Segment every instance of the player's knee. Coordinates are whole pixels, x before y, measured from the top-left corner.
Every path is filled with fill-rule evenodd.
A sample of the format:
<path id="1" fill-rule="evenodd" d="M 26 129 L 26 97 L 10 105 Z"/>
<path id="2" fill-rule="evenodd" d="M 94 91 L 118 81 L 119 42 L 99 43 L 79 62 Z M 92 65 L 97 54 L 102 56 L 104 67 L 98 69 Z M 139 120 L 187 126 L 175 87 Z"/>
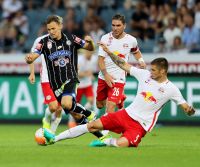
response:
<path id="1" fill-rule="evenodd" d="M 90 121 L 87 125 L 88 131 L 90 132 L 94 132 L 96 130 L 95 125 L 93 120 L 91 123 Z"/>
<path id="2" fill-rule="evenodd" d="M 53 113 L 57 111 L 57 107 L 59 106 L 55 105 L 49 105 L 49 109 L 51 113 Z"/>
<path id="3" fill-rule="evenodd" d="M 66 102 L 62 102 L 61 105 L 63 109 L 71 110 L 72 106 L 72 101 L 64 101 Z"/>
<path id="4" fill-rule="evenodd" d="M 97 101 L 96 104 L 96 105 L 98 109 L 102 109 L 104 107 L 104 103 L 102 102 Z"/>

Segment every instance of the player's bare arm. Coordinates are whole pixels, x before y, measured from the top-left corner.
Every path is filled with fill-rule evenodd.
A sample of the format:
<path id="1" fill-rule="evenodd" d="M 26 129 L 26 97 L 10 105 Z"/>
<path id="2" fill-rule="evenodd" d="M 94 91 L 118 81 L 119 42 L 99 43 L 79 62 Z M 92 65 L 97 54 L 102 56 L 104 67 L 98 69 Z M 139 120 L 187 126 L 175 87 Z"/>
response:
<path id="1" fill-rule="evenodd" d="M 109 87 L 113 87 L 112 86 L 114 83 L 114 79 L 107 71 L 105 65 L 105 61 L 104 60 L 105 58 L 101 56 L 98 57 L 98 62 L 99 68 L 102 73 L 104 76 L 106 82 Z"/>
<path id="2" fill-rule="evenodd" d="M 105 52 L 110 56 L 114 63 L 122 69 L 129 73 L 130 73 L 130 71 L 131 65 L 130 65 L 123 60 L 123 59 L 118 56 L 117 56 L 108 49 L 108 48 L 104 43 L 100 42 L 98 44 L 102 47 Z"/>
<path id="3" fill-rule="evenodd" d="M 30 69 L 30 74 L 28 78 L 31 84 L 34 84 L 35 82 L 35 76 L 34 67 L 34 63 L 33 63 L 29 65 Z"/>
<path id="4" fill-rule="evenodd" d="M 134 53 L 134 55 L 136 59 L 139 63 L 140 68 L 145 69 L 146 67 L 146 65 L 143 58 L 142 59 L 142 55 L 139 49 L 138 51 Z"/>
<path id="5" fill-rule="evenodd" d="M 85 49 L 90 51 L 94 51 L 95 47 L 94 48 L 94 43 L 91 37 L 89 36 L 85 36 L 84 40 L 85 40 L 86 43 L 85 44 L 83 47 Z"/>
<path id="6" fill-rule="evenodd" d="M 190 106 L 186 103 L 181 104 L 180 106 L 184 111 L 187 115 L 192 116 L 190 115 L 194 115 L 195 111 L 195 109 L 191 106 Z"/>
<path id="7" fill-rule="evenodd" d="M 26 55 L 25 60 L 27 64 L 30 64 L 34 62 L 39 56 L 38 54 L 34 53 L 30 53 Z"/>

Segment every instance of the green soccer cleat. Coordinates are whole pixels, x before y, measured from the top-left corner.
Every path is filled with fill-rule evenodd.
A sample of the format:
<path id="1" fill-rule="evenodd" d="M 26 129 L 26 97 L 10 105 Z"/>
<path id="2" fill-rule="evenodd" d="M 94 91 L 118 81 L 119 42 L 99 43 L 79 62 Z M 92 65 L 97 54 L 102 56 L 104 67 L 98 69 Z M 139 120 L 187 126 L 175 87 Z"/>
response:
<path id="1" fill-rule="evenodd" d="M 88 121 L 89 122 L 90 122 L 96 119 L 96 114 L 94 112 L 90 112 L 92 113 L 87 117 Z"/>
<path id="2" fill-rule="evenodd" d="M 94 147 L 103 147 L 107 145 L 102 141 L 100 140 L 96 140 L 92 141 L 89 145 L 89 146 Z"/>
<path id="3" fill-rule="evenodd" d="M 54 144 L 55 142 L 55 135 L 47 129 L 43 128 L 44 137 L 46 138 L 47 142 L 47 144 Z"/>
<path id="4" fill-rule="evenodd" d="M 50 129 L 50 124 L 51 123 L 47 122 L 45 118 L 42 119 L 43 128 L 48 129 Z"/>
<path id="5" fill-rule="evenodd" d="M 112 136 L 108 134 L 109 135 L 105 135 L 103 136 L 97 140 L 92 141 L 89 145 L 89 146 L 94 147 L 102 147 L 106 146 L 106 143 L 104 141 L 109 138 L 112 138 Z"/>

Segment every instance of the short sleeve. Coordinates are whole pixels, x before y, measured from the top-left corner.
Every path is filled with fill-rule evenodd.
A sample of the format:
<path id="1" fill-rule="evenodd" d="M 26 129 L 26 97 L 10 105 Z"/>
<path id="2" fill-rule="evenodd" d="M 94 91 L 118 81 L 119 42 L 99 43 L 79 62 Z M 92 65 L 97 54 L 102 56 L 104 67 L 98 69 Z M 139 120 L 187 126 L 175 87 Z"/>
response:
<path id="1" fill-rule="evenodd" d="M 138 43 L 136 39 L 136 38 L 133 37 L 133 40 L 131 50 L 132 53 L 135 53 L 139 51 Z"/>
<path id="2" fill-rule="evenodd" d="M 178 105 L 185 103 L 186 103 L 186 102 L 181 93 L 179 89 L 174 85 L 174 88 L 170 90 L 172 90 L 172 95 L 170 99 L 176 103 Z"/>
<path id="3" fill-rule="evenodd" d="M 73 41 L 75 45 L 76 48 L 78 49 L 83 48 L 85 44 L 85 40 L 84 40 L 80 38 L 75 35 L 72 35 Z"/>
<path id="4" fill-rule="evenodd" d="M 37 38 L 36 41 L 34 43 L 32 49 L 31 47 L 31 52 L 34 53 L 36 53 L 40 55 L 43 53 L 44 40 L 42 39 L 41 39 L 37 41 Z"/>
<path id="5" fill-rule="evenodd" d="M 130 70 L 130 75 L 133 76 L 139 81 L 143 80 L 145 78 L 150 76 L 150 72 L 148 70 L 136 68 L 137 67 L 132 66 Z"/>
<path id="6" fill-rule="evenodd" d="M 106 57 L 107 53 L 102 49 L 103 48 L 99 46 L 98 55 L 99 56 Z M 103 36 L 100 41 L 101 41 L 101 42 L 106 44 L 107 43 L 104 37 L 105 36 Z"/>

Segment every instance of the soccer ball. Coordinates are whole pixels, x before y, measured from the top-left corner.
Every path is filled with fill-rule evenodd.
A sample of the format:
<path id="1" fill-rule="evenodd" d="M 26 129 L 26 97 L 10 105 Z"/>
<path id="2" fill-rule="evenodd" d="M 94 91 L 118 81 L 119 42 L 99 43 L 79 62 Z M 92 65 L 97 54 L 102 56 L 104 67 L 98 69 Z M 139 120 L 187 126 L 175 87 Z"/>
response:
<path id="1" fill-rule="evenodd" d="M 36 140 L 37 144 L 42 145 L 46 145 L 47 142 L 45 137 L 44 136 L 44 132 L 43 128 L 38 129 L 35 133 L 35 142 Z"/>

